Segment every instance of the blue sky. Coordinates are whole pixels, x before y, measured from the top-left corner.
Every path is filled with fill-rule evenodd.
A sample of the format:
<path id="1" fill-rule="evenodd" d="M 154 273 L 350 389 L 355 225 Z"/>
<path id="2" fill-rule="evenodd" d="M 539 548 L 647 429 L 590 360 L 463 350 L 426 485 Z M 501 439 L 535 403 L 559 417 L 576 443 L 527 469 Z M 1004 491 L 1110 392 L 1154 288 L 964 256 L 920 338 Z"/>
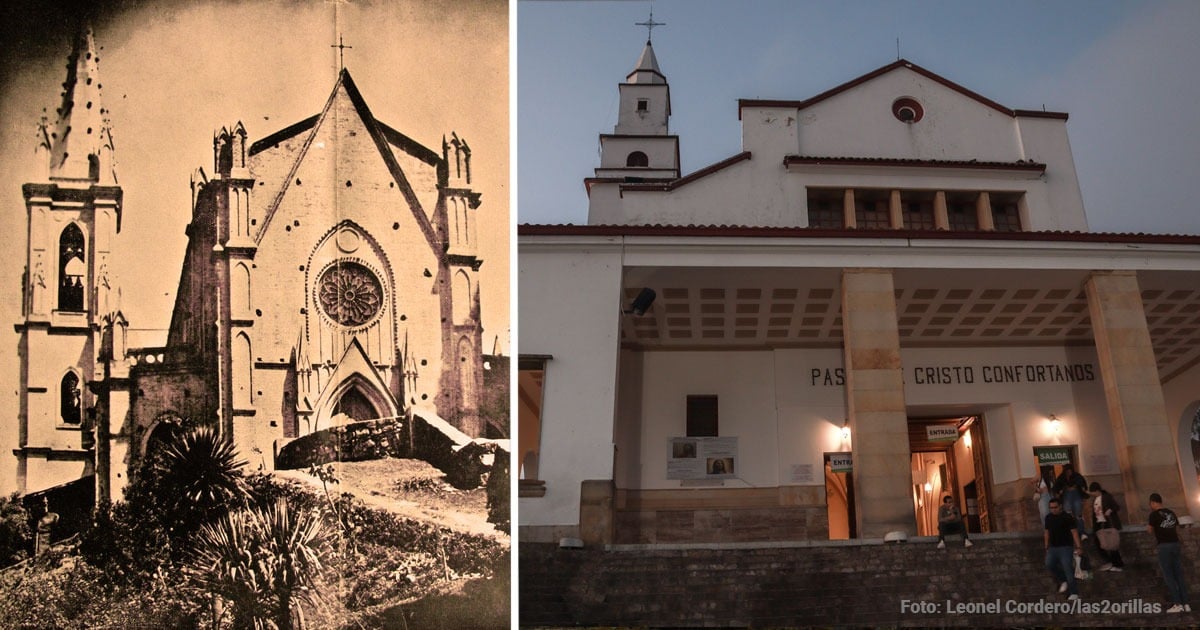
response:
<path id="1" fill-rule="evenodd" d="M 1200 55 L 1200 3 L 1098 0 L 989 2 L 888 0 L 841 2 L 794 1 L 642 0 L 570 1 L 521 0 L 518 4 L 517 64 L 518 220 L 523 223 L 586 223 L 587 198 L 581 181 L 598 165 L 598 134 L 611 132 L 616 119 L 617 85 L 632 68 L 646 40 L 645 21 L 652 5 L 655 20 L 667 24 L 653 30 L 654 49 L 671 86 L 673 132 L 679 135 L 684 174 L 740 152 L 737 98 L 804 99 L 896 60 L 898 39 L 901 56 L 1006 106 L 1069 112 L 1068 131 L 1092 231 L 1114 232 L 1200 233 L 1200 207 L 1193 183 L 1200 178 L 1200 81 L 1196 81 Z"/>

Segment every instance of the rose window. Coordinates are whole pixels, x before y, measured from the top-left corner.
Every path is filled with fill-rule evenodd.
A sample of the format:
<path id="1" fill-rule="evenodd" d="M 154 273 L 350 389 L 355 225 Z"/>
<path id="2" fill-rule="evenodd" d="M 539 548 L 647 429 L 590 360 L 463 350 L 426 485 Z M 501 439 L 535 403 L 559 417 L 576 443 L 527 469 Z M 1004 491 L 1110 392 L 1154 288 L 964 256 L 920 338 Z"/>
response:
<path id="1" fill-rule="evenodd" d="M 369 270 L 360 264 L 344 262 L 330 267 L 323 272 L 318 282 L 317 298 L 325 314 L 334 321 L 344 326 L 361 326 L 372 320 L 379 311 L 383 302 L 383 293 L 378 278 Z"/>

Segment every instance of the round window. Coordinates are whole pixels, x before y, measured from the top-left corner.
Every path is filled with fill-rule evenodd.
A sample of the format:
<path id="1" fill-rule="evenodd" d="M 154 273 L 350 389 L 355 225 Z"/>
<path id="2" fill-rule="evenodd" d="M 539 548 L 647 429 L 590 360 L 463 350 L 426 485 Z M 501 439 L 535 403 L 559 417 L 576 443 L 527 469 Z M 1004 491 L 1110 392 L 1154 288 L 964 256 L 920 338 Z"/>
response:
<path id="1" fill-rule="evenodd" d="M 919 102 L 909 97 L 903 97 L 896 100 L 892 105 L 892 111 L 894 116 L 902 122 L 909 124 L 920 121 L 923 117 L 923 109 Z"/>
<path id="2" fill-rule="evenodd" d="M 380 311 L 383 301 L 383 293 L 381 285 L 374 273 L 361 264 L 342 261 L 329 266 L 321 275 L 317 284 L 317 299 L 324 313 L 336 323 L 349 327 L 361 326 L 371 321 Z"/>

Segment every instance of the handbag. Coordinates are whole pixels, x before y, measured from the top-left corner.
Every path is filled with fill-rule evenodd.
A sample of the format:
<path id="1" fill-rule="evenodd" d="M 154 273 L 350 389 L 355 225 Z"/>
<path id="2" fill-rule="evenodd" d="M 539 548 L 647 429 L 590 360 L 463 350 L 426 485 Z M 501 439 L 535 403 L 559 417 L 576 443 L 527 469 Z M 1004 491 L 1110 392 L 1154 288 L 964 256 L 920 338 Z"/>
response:
<path id="1" fill-rule="evenodd" d="M 1119 532 L 1114 528 L 1104 528 L 1096 530 L 1095 534 L 1097 538 L 1101 549 L 1108 551 L 1113 551 L 1119 549 Z"/>

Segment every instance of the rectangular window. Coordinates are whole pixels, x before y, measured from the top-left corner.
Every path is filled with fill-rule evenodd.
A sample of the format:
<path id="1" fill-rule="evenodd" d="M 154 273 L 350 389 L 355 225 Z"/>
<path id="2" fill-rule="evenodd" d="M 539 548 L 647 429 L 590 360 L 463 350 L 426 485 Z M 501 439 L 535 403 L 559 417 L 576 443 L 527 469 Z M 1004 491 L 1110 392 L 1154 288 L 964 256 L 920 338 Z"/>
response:
<path id="1" fill-rule="evenodd" d="M 687 395 L 686 437 L 718 437 L 718 395 Z"/>
<path id="2" fill-rule="evenodd" d="M 517 440 L 520 489 L 520 496 L 543 496 L 545 492 L 545 485 L 539 482 L 540 440 L 542 425 L 542 406 L 547 362 L 550 357 L 542 356 L 521 356 L 519 360 L 518 395 L 518 433 Z"/>
<path id="3" fill-rule="evenodd" d="M 819 189 L 808 189 L 808 227 L 831 229 L 840 229 L 844 227 L 843 206 L 843 191 L 839 190 Z"/>
<path id="4" fill-rule="evenodd" d="M 1019 208 L 1019 195 L 1003 194 L 991 194 L 993 223 L 995 231 L 1004 232 L 1017 232 L 1022 231 Z"/>
<path id="5" fill-rule="evenodd" d="M 914 230 L 935 230 L 935 222 L 933 204 L 933 195 L 928 193 L 912 193 L 904 192 L 902 196 L 902 209 L 904 228 Z"/>
<path id="6" fill-rule="evenodd" d="M 953 231 L 976 231 L 979 229 L 975 203 L 974 199 L 960 198 L 948 199 L 947 200 L 947 208 L 949 229 Z"/>
<path id="7" fill-rule="evenodd" d="M 881 195 L 877 192 L 867 191 L 856 191 L 855 207 L 856 219 L 856 224 L 859 229 L 889 229 L 891 225 L 890 221 L 889 202 L 888 198 Z"/>
<path id="8" fill-rule="evenodd" d="M 637 99 L 637 112 L 648 112 L 648 99 Z"/>

